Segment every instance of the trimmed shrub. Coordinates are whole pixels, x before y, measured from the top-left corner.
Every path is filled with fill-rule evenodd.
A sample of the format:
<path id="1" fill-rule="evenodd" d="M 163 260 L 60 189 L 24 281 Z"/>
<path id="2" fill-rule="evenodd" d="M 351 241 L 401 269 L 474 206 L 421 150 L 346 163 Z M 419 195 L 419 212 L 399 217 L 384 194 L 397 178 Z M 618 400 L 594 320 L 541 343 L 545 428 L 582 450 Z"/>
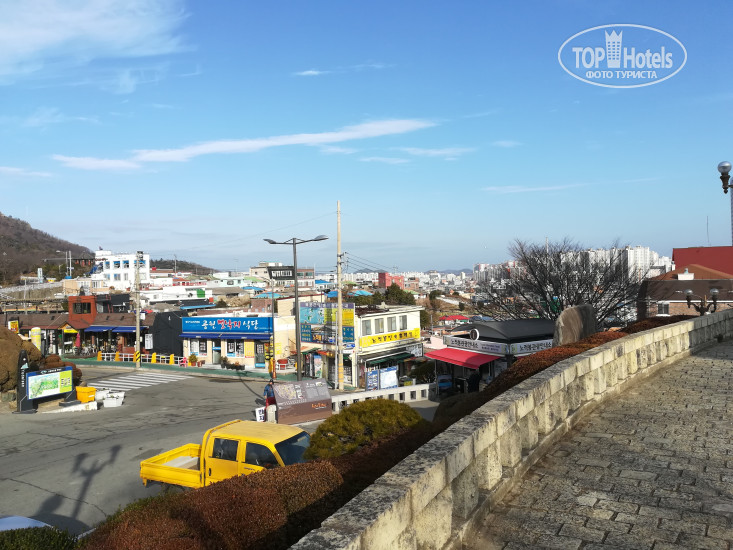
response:
<path id="1" fill-rule="evenodd" d="M 369 399 L 351 405 L 337 414 L 326 419 L 311 437 L 310 445 L 304 455 L 306 459 L 336 457 L 353 451 L 376 440 L 396 434 L 423 422 L 421 415 L 406 404 L 386 399 Z"/>
<path id="2" fill-rule="evenodd" d="M 676 315 L 678 316 L 662 317 L 654 317 L 635 322 L 622 329 L 627 334 L 632 334 L 675 323 L 685 320 L 693 319 L 697 317 L 693 315 Z"/>
<path id="3" fill-rule="evenodd" d="M 328 462 L 314 462 L 263 471 L 246 476 L 231 478 L 200 489 L 178 494 L 155 497 L 136 502 L 111 517 L 80 543 L 81 548 L 108 550 L 171 549 L 207 549 L 242 550 L 264 548 L 272 549 L 287 548 L 309 531 L 319 526 L 324 517 L 324 507 L 332 513 L 345 502 L 337 496 L 343 480 L 337 469 Z"/>
<path id="4" fill-rule="evenodd" d="M 47 549 L 52 550 L 73 550 L 76 546 L 77 538 L 69 533 L 65 530 L 61 531 L 53 527 L 34 527 L 5 531 L 0 531 L 0 549 L 27 550 Z"/>

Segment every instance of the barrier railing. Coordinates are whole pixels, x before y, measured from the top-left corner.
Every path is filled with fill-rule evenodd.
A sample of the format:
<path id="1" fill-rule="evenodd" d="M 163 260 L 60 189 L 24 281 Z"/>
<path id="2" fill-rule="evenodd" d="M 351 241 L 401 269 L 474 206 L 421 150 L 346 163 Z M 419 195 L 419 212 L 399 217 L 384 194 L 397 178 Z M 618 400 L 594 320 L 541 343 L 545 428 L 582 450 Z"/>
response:
<path id="1" fill-rule="evenodd" d="M 434 384 L 420 384 L 388 389 L 374 390 L 344 394 L 332 395 L 332 411 L 337 414 L 344 408 L 353 403 L 370 399 L 388 399 L 406 403 L 429 400 L 430 392 L 433 388 Z"/>
<path id="2" fill-rule="evenodd" d="M 161 364 L 179 366 L 188 366 L 188 362 L 187 358 L 183 356 L 179 356 L 153 353 L 154 354 L 140 354 L 140 363 Z M 122 362 L 135 362 L 135 354 L 116 352 L 100 352 L 97 353 L 97 361 Z"/>

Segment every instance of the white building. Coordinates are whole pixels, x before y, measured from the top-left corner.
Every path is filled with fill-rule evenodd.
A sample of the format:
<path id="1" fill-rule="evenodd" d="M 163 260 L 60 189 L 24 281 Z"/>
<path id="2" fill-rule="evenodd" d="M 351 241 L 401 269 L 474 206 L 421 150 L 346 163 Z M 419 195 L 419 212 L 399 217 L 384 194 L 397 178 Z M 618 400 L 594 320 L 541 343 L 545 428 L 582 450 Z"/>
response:
<path id="1" fill-rule="evenodd" d="M 90 277 L 91 281 L 91 289 L 92 293 L 108 292 L 112 290 L 130 291 L 135 289 L 137 253 L 128 253 L 114 254 L 108 250 L 96 250 L 94 264 Z M 143 252 L 138 271 L 139 281 L 142 288 L 146 287 L 151 283 L 150 266 L 150 255 Z"/>

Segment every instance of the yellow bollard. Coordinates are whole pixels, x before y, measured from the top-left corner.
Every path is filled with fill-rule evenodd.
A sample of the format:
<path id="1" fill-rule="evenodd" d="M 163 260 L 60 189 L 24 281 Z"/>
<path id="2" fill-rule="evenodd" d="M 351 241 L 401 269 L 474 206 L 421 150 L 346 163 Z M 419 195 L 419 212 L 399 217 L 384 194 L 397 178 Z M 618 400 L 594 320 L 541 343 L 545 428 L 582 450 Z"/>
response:
<path id="1" fill-rule="evenodd" d="M 119 352 L 115 352 L 114 360 L 115 362 L 119 362 L 120 360 L 120 356 Z"/>
<path id="2" fill-rule="evenodd" d="M 151 363 L 155 363 L 157 362 L 156 357 L 156 353 L 153 353 L 151 357 Z"/>
<path id="3" fill-rule="evenodd" d="M 169 364 L 173 365 L 174 363 L 175 365 L 174 360 L 174 356 L 172 353 L 169 358 Z"/>
<path id="4" fill-rule="evenodd" d="M 100 351 L 98 351 L 97 356 L 97 361 L 102 361 L 102 352 Z"/>

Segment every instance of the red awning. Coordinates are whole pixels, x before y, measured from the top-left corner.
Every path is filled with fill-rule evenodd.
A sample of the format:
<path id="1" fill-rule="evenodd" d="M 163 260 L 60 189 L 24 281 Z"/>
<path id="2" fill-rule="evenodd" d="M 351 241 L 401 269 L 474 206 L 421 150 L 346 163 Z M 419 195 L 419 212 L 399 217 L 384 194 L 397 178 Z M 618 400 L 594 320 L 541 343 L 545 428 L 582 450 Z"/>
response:
<path id="1" fill-rule="evenodd" d="M 477 369 L 481 365 L 493 361 L 500 356 L 496 356 L 450 348 L 445 348 L 426 353 L 425 355 L 430 358 L 469 368 Z"/>

